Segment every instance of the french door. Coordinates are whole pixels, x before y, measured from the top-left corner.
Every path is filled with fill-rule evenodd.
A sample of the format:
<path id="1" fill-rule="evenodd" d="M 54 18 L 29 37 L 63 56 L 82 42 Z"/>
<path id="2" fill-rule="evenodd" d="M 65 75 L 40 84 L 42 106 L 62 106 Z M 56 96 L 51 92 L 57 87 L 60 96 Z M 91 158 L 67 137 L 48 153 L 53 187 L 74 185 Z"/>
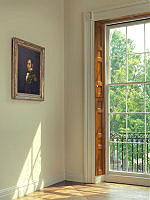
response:
<path id="1" fill-rule="evenodd" d="M 96 122 L 96 175 L 105 174 L 106 168 L 108 173 L 124 174 L 136 176 L 141 175 L 150 176 L 150 36 L 150 21 L 138 19 L 136 20 L 107 24 L 109 23 L 96 22 L 95 32 L 96 44 Z M 107 166 L 103 164 L 107 162 Z"/>

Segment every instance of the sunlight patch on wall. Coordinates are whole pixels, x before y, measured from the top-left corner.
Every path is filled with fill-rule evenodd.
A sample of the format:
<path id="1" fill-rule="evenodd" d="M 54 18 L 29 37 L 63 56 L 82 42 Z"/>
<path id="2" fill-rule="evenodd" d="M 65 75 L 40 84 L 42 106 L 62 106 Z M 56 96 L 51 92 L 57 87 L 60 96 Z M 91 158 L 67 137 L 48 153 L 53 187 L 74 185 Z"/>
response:
<path id="1" fill-rule="evenodd" d="M 15 192 L 13 198 L 14 199 L 18 197 L 20 197 L 31 192 L 35 191 L 38 185 L 39 179 L 41 172 L 41 122 L 38 127 L 30 149 L 24 164 L 21 172 L 17 183 Z"/>

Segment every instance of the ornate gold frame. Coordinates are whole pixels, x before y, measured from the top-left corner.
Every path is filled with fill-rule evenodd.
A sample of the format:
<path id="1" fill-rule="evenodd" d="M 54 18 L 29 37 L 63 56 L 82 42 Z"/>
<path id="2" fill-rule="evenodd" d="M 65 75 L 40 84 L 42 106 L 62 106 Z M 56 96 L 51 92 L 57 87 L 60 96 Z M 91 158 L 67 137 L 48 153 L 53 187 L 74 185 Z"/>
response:
<path id="1" fill-rule="evenodd" d="M 45 58 L 45 48 L 42 47 L 31 43 L 14 37 L 13 39 L 12 37 L 12 74 L 11 72 L 12 76 L 11 78 L 12 82 L 11 93 L 12 99 L 25 100 L 31 100 L 40 101 L 44 101 L 44 76 Z M 19 45 L 27 48 L 31 49 L 40 53 L 40 95 L 30 94 L 22 93 L 18 93 L 18 47 Z"/>

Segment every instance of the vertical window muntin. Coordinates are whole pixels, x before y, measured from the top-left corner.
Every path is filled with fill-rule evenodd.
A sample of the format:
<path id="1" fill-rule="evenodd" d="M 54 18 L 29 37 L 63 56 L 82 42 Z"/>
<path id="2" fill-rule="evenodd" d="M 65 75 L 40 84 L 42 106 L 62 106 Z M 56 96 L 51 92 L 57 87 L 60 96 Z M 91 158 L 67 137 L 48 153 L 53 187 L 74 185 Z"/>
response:
<path id="1" fill-rule="evenodd" d="M 107 32 L 109 40 L 108 47 L 109 51 L 111 48 L 111 37 L 110 33 L 112 29 L 120 28 L 125 29 L 125 39 L 124 44 L 127 48 L 121 52 L 123 53 L 121 54 L 112 55 L 112 51 L 108 52 L 106 48 L 107 62 L 106 68 L 109 67 L 107 76 L 108 96 L 108 103 L 107 101 L 108 109 L 108 114 L 109 146 L 109 170 L 114 171 L 131 172 L 149 174 L 150 172 L 150 149 L 146 147 L 150 146 L 150 140 L 148 140 L 147 128 L 147 121 L 150 117 L 150 107 L 148 111 L 146 100 L 150 101 L 150 97 L 147 98 L 150 94 L 147 95 L 146 87 L 150 84 L 150 77 L 148 80 L 147 73 L 147 65 L 148 67 L 146 56 L 150 54 L 150 50 L 146 49 L 147 45 L 146 44 L 146 25 L 149 24 L 148 21 L 142 21 L 138 22 L 133 22 L 121 24 L 117 25 L 107 26 Z M 143 50 L 139 50 L 131 52 L 129 48 L 128 34 L 128 30 L 135 26 L 139 27 L 143 25 Z M 125 73 L 123 75 L 124 80 L 120 81 L 119 78 L 117 81 L 113 81 L 111 71 L 111 59 L 116 59 L 122 57 L 121 62 L 121 68 L 123 62 L 124 66 L 123 70 L 126 69 Z M 111 88 L 120 87 L 124 88 L 125 92 L 119 98 L 125 98 L 125 104 L 122 110 L 117 109 L 117 105 L 114 106 L 114 110 L 112 109 L 111 102 L 112 98 L 111 89 Z M 112 122 L 112 115 L 120 116 L 120 119 L 123 115 L 125 118 L 125 125 L 124 132 L 122 129 L 122 136 L 120 132 L 118 135 L 114 133 L 114 137 L 112 141 L 112 132 L 113 126 L 116 126 L 115 120 Z M 129 105 L 129 102 L 130 90 L 137 90 L 139 85 L 139 92 L 143 92 L 138 95 L 142 97 L 141 109 L 139 109 L 135 106 Z M 141 58 L 139 57 L 143 57 L 143 65 L 140 65 L 139 77 L 136 79 L 132 79 L 132 70 L 129 69 L 133 67 L 132 64 L 132 60 Z M 140 116 L 139 124 L 136 124 L 134 128 L 135 132 L 130 133 L 128 129 L 130 123 L 136 116 Z M 121 162 L 121 169 L 118 165 L 120 164 L 115 164 L 115 159 L 120 162 L 119 160 L 118 149 L 120 152 L 123 159 Z M 138 139 L 137 134 L 138 136 L 140 130 L 142 130 L 142 139 Z M 135 149 L 140 152 L 139 154 L 134 152 L 132 156 L 131 149 L 135 151 Z M 137 98 L 135 94 L 135 97 L 130 97 L 133 100 Z M 119 100 L 116 99 L 116 104 L 119 104 Z M 142 165 L 139 169 L 139 160 Z M 141 118 L 143 123 L 140 122 Z M 139 129 L 138 126 L 142 126 Z M 136 138 L 132 137 L 136 135 Z M 136 154 L 137 158 L 134 158 Z M 141 70 L 142 66 L 144 68 Z M 112 153 L 116 155 L 111 155 Z M 129 74 L 129 70 L 131 71 Z M 140 159 L 138 158 L 140 155 Z M 141 150 L 138 149 L 141 148 Z"/>

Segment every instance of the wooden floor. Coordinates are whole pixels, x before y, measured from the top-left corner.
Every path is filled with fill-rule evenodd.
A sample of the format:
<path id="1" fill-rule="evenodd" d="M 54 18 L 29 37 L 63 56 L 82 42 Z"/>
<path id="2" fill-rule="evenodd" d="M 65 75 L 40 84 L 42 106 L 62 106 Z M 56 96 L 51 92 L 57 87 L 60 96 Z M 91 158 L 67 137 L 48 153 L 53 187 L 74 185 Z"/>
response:
<path id="1" fill-rule="evenodd" d="M 37 192 L 31 194 L 23 198 L 20 198 L 20 200 L 150 200 L 150 188 L 146 187 L 129 185 L 119 184 L 110 183 L 92 184 L 83 184 L 65 181 L 64 182 L 54 185 Z"/>

